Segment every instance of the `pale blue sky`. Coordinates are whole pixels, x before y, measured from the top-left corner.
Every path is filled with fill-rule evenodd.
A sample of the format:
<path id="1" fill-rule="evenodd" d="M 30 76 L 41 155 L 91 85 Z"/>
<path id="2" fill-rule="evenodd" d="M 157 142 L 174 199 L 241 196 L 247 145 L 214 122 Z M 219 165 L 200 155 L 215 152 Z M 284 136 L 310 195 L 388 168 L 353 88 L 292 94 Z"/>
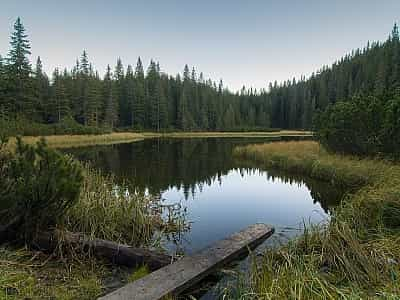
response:
<path id="1" fill-rule="evenodd" d="M 86 49 L 92 62 L 102 75 L 107 64 L 115 65 L 116 57 L 121 56 L 124 65 L 135 64 L 138 56 L 142 57 L 147 68 L 150 57 L 160 61 L 162 69 L 171 75 L 181 72 L 185 63 L 192 65 L 216 81 L 222 78 L 225 84 L 233 90 L 239 89 L 243 84 L 260 88 L 275 80 L 280 81 L 304 74 L 308 76 L 324 64 L 329 64 L 354 48 L 365 46 L 368 40 L 386 40 L 395 21 L 400 21 L 400 0 L 394 0 L 212 0 L 150 0 L 144 1 L 112 0 L 70 0 L 66 1 L 46 0 L 2 0 L 0 14 L 0 54 L 4 56 L 9 50 L 9 37 L 15 17 L 20 16 L 31 39 L 33 59 L 40 55 L 49 74 L 54 67 L 72 67 L 76 58 Z"/>

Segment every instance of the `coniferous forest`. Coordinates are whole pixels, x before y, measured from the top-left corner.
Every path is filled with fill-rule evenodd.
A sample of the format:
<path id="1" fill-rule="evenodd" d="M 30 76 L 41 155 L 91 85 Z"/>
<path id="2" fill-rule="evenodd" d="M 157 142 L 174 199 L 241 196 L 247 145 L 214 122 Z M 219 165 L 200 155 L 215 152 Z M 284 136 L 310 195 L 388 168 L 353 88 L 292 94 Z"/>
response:
<path id="1" fill-rule="evenodd" d="M 160 131 L 173 130 L 192 131 L 196 130 L 211 131 L 248 130 L 277 128 L 288 129 L 311 129 L 317 112 L 322 112 L 329 106 L 339 102 L 347 102 L 355 97 L 374 97 L 383 103 L 396 98 L 400 90 L 400 45 L 398 28 L 396 24 L 385 42 L 368 43 L 366 47 L 356 50 L 340 59 L 330 67 L 326 66 L 309 77 L 302 76 L 299 80 L 294 79 L 281 83 L 270 83 L 265 89 L 259 90 L 243 87 L 241 91 L 234 93 L 224 86 L 222 80 L 218 83 L 206 78 L 194 68 L 185 65 L 182 74 L 171 76 L 163 72 L 159 62 L 151 60 L 147 69 L 139 57 L 135 65 L 126 64 L 118 58 L 115 66 L 108 66 L 103 77 L 93 67 L 87 52 L 83 51 L 72 70 L 56 68 L 50 76 L 44 73 L 42 60 L 39 56 L 34 64 L 29 61 L 30 49 L 29 36 L 19 17 L 14 24 L 14 31 L 11 36 L 10 51 L 0 61 L 0 119 L 9 124 L 15 124 L 14 129 L 18 134 L 28 121 L 31 129 L 44 124 L 50 125 L 62 132 L 68 131 L 97 132 L 122 128 L 126 129 Z"/>

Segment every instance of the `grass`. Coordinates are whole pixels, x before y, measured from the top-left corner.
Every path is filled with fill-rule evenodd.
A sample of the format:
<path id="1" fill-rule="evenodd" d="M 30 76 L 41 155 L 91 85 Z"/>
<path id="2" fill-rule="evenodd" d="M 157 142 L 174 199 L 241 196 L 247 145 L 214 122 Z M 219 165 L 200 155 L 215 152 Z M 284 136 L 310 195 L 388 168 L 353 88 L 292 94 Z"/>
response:
<path id="1" fill-rule="evenodd" d="M 117 143 L 130 142 L 140 140 L 144 138 L 142 134 L 136 133 L 131 133 L 127 132 L 125 133 L 115 133 L 95 135 L 59 135 L 45 136 L 47 143 L 50 147 L 57 148 L 66 148 L 87 146 L 103 144 L 113 144 Z M 40 136 L 35 137 L 31 136 L 24 136 L 22 139 L 24 143 L 31 144 L 36 144 L 40 140 Z M 15 139 L 10 139 L 10 145 L 12 148 L 15 143 Z"/>
<path id="2" fill-rule="evenodd" d="M 312 133 L 308 131 L 293 131 L 285 130 L 283 131 L 259 132 L 176 132 L 166 133 L 144 132 L 116 132 L 107 134 L 91 135 L 56 135 L 44 136 L 49 146 L 53 148 L 67 148 L 87 146 L 102 145 L 124 143 L 128 143 L 136 141 L 140 141 L 146 138 L 158 138 L 162 137 L 167 138 L 193 138 L 228 137 L 271 137 L 294 136 L 303 136 L 307 137 L 312 135 Z M 28 144 L 35 144 L 40 140 L 41 136 L 23 136 L 22 141 Z M 12 149 L 15 146 L 16 138 L 11 138 L 8 146 Z"/>
<path id="3" fill-rule="evenodd" d="M 152 197 L 141 194 L 133 194 L 128 192 L 129 186 L 122 184 L 117 184 L 112 175 L 106 176 L 100 171 L 86 165 L 84 168 L 84 182 L 79 200 L 75 206 L 70 209 L 63 219 L 63 225 L 68 231 L 85 233 L 89 236 L 137 246 L 142 246 L 147 244 L 152 241 L 153 233 L 164 225 L 161 217 L 161 213 L 158 209 L 158 201 Z"/>
<path id="4" fill-rule="evenodd" d="M 109 266 L 91 256 L 89 252 L 82 252 L 78 249 L 72 249 L 68 247 L 61 247 L 52 255 L 37 252 L 24 248 L 0 246 L 0 299 L 94 299 L 103 294 L 106 288 L 105 279 L 113 276 Z M 165 226 L 169 228 L 174 221 L 170 219 L 164 222 L 158 200 L 142 194 L 128 194 L 129 185 L 117 184 L 112 176 L 107 176 L 87 165 L 84 168 L 84 182 L 79 200 L 63 217 L 58 225 L 59 229 L 83 233 L 91 237 L 110 240 L 136 246 L 145 247 L 153 243 L 153 232 L 158 231 L 163 231 Z M 121 275 L 126 282 L 145 275 L 146 266 L 137 271 L 129 279 L 127 274 Z"/>
<path id="5" fill-rule="evenodd" d="M 4 300 L 29 299 L 55 299 L 68 300 L 81 299 L 85 300 L 94 299 L 101 295 L 103 290 L 102 283 L 103 278 L 108 275 L 108 270 L 101 265 L 98 265 L 94 260 L 86 261 L 84 265 L 75 261 L 61 261 L 52 257 L 39 252 L 32 252 L 22 248 L 17 250 L 9 248 L 3 247 L 0 250 L 0 299 Z"/>
<path id="6" fill-rule="evenodd" d="M 242 289 L 238 298 L 247 299 L 400 299 L 400 165 L 391 162 L 377 159 L 367 159 L 329 154 L 315 142 L 287 142 L 253 145 L 235 149 L 235 156 L 241 159 L 252 160 L 265 169 L 276 168 L 330 182 L 335 185 L 347 187 L 350 191 L 346 198 L 333 214 L 329 224 L 308 227 L 301 237 L 285 246 L 267 251 L 262 259 L 254 262 L 249 285 Z"/>

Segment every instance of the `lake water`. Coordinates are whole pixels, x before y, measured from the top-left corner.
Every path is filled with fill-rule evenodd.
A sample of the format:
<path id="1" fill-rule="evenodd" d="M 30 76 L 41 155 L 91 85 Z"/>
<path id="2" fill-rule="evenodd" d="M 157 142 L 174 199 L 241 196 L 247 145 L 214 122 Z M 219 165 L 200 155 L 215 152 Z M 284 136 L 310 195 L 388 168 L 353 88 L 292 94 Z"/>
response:
<path id="1" fill-rule="evenodd" d="M 304 224 L 325 222 L 329 217 L 329 208 L 335 205 L 341 195 L 325 184 L 304 178 L 300 178 L 269 170 L 261 170 L 250 163 L 235 160 L 231 153 L 235 146 L 272 141 L 261 138 L 248 139 L 244 138 L 197 138 L 195 139 L 151 139 L 133 143 L 71 149 L 66 151 L 83 161 L 89 161 L 96 167 L 115 175 L 117 179 L 132 182 L 135 189 L 159 196 L 164 200 L 164 204 L 178 204 L 186 213 L 186 218 L 190 225 L 190 230 L 164 243 L 171 252 L 177 251 L 190 254 L 252 224 L 260 222 L 270 224 L 276 228 L 275 238 L 268 240 L 267 244 L 273 243 L 278 237 L 281 242 L 298 234 Z"/>

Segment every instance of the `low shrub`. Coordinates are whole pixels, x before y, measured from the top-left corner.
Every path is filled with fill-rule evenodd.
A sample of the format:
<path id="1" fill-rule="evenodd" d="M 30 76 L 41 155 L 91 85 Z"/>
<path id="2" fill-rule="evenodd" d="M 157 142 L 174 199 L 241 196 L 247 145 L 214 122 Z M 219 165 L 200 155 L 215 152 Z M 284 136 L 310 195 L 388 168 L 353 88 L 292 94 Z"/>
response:
<path id="1" fill-rule="evenodd" d="M 400 158 L 400 95 L 391 100 L 379 99 L 373 96 L 358 96 L 346 102 L 339 102 L 330 106 L 316 117 L 315 122 L 316 135 L 319 140 L 328 150 L 339 153 L 350 154 L 365 156 L 374 156 L 383 154 L 395 158 Z"/>
<path id="2" fill-rule="evenodd" d="M 75 204 L 78 200 L 83 179 L 82 172 L 80 165 L 71 158 L 63 155 L 56 151 L 48 148 L 43 140 L 39 142 L 36 146 L 26 145 L 22 143 L 21 139 L 17 139 L 16 150 L 12 153 L 2 154 L 8 158 L 1 160 L 2 178 L 2 185 L 1 202 L 4 210 L 1 222 L 6 223 L 18 219 L 17 229 L 18 233 L 26 239 L 30 239 L 38 230 L 45 229 L 55 225 L 59 219 L 69 208 Z"/>

